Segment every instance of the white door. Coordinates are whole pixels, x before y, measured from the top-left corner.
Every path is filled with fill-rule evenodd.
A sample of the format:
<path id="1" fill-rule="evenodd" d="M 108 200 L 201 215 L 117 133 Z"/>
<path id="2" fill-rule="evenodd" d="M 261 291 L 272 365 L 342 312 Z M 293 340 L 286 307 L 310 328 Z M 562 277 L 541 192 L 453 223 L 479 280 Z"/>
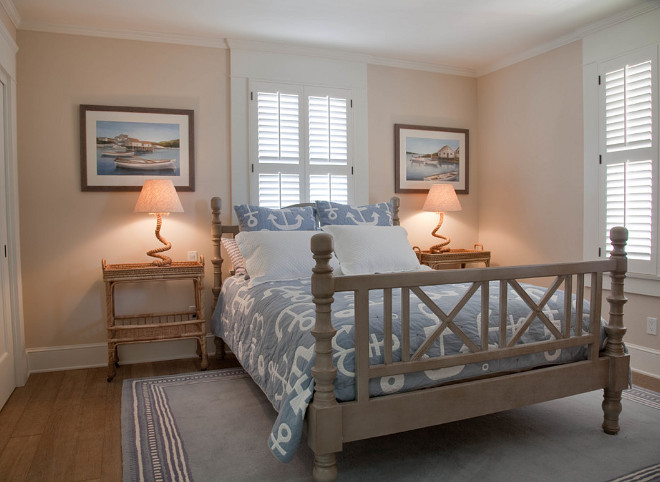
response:
<path id="1" fill-rule="evenodd" d="M 5 113 L 5 100 L 4 96 L 6 91 L 5 85 L 0 82 L 0 408 L 4 405 L 16 386 L 13 346 L 12 326 L 10 305 L 11 301 L 10 294 L 10 284 L 7 251 L 8 236 L 6 187 L 6 166 L 5 137 L 6 133 L 5 128 L 6 124 Z"/>

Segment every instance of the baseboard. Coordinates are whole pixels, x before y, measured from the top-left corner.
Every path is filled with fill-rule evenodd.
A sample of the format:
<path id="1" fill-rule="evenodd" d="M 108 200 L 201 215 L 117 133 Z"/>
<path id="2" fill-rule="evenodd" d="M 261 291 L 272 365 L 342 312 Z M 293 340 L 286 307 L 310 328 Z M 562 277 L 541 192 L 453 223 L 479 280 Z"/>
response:
<path id="1" fill-rule="evenodd" d="M 26 354 L 28 361 L 28 373 L 48 372 L 106 366 L 108 362 L 107 343 L 96 343 L 98 344 L 75 345 L 27 349 Z M 191 339 L 183 340 L 170 340 L 158 342 L 120 345 L 118 348 L 119 352 L 120 365 L 160 361 L 165 360 L 191 358 L 197 357 L 196 350 L 196 341 Z M 207 335 L 207 351 L 209 356 L 215 355 L 214 335 Z"/>
<path id="2" fill-rule="evenodd" d="M 628 343 L 625 343 L 631 358 L 631 367 L 633 371 L 649 377 L 660 379 L 660 350 L 649 348 Z"/>

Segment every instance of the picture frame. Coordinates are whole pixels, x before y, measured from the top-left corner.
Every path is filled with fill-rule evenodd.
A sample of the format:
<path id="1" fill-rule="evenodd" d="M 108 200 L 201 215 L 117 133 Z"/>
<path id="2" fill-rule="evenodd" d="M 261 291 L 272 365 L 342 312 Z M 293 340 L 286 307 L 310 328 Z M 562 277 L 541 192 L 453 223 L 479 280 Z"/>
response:
<path id="1" fill-rule="evenodd" d="M 469 130 L 467 129 L 395 124 L 395 193 L 427 193 L 432 184 L 443 183 L 452 184 L 457 194 L 469 194 Z"/>
<path id="2" fill-rule="evenodd" d="M 81 191 L 140 191 L 145 181 L 149 179 L 171 179 L 177 191 L 195 191 L 194 160 L 194 110 L 119 106 L 80 105 Z"/>

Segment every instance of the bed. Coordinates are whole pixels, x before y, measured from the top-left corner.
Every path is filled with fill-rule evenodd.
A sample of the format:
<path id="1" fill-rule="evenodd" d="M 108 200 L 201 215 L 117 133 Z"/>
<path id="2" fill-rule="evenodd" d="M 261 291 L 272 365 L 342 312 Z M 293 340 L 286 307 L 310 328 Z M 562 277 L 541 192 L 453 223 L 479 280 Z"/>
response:
<path id="1" fill-rule="evenodd" d="M 221 224 L 221 199 L 211 199 L 215 310 L 211 320 L 218 354 L 223 357 L 226 343 L 279 413 L 267 442 L 273 454 L 282 461 L 290 460 L 304 436 L 314 453 L 313 477 L 320 482 L 337 478 L 336 454 L 341 451 L 344 443 L 478 416 L 604 388 L 602 429 L 609 434 L 618 433 L 621 393 L 629 384 L 629 359 L 623 344 L 623 282 L 626 271 L 626 228 L 611 229 L 612 253 L 608 260 L 557 264 L 434 271 L 410 263 L 412 252 L 398 221 L 398 197 L 364 211 L 330 204 L 316 206 L 315 219 L 325 225 L 322 232 L 306 222 L 309 211 L 288 218 L 251 207 L 236 208 L 242 227 Z M 600 320 L 604 273 L 611 275 L 609 322 Z M 222 244 L 232 259 L 232 276 L 222 282 Z M 282 227 L 288 234 L 275 234 L 260 230 L 262 221 Z M 363 227 L 349 227 L 335 220 L 342 218 Z M 240 241 L 240 253 L 226 238 Z"/>

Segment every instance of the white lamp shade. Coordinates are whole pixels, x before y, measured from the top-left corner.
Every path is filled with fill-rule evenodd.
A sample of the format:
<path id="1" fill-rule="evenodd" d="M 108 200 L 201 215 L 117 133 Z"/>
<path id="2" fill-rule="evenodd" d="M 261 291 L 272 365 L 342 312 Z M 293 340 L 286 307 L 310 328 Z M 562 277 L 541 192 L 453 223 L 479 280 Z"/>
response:
<path id="1" fill-rule="evenodd" d="M 430 189 L 423 207 L 424 211 L 440 212 L 459 211 L 462 209 L 454 188 L 451 184 L 433 184 Z"/>
<path id="2" fill-rule="evenodd" d="M 161 214 L 184 211 L 176 190 L 171 180 L 161 179 L 156 180 L 149 180 L 145 181 L 133 212 Z"/>

